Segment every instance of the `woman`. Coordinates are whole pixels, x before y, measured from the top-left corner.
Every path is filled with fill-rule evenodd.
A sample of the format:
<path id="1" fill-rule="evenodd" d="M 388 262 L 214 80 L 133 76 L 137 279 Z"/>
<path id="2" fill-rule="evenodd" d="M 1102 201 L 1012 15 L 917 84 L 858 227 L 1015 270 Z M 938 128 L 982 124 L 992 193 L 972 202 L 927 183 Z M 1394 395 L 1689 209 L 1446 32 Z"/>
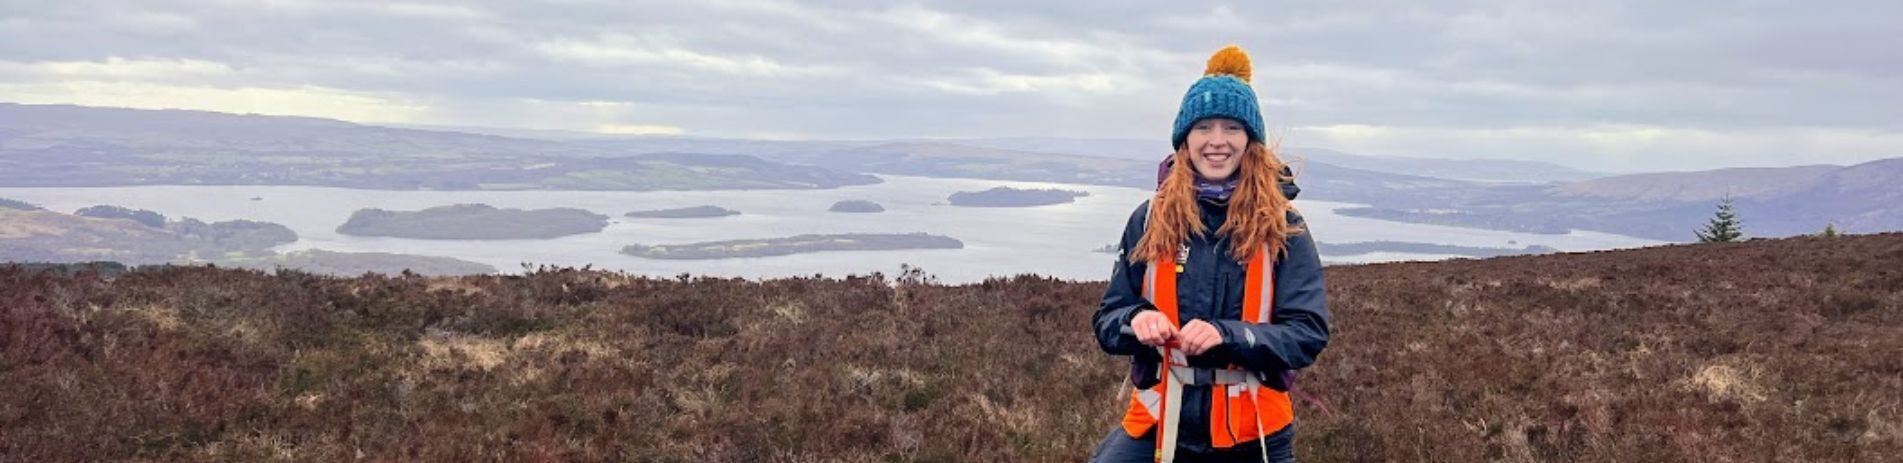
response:
<path id="1" fill-rule="evenodd" d="M 1238 47 L 1228 46 L 1211 57 L 1206 73 L 1186 93 L 1174 125 L 1172 165 L 1164 174 L 1154 198 L 1137 207 L 1125 227 L 1117 263 L 1103 302 L 1093 319 L 1097 340 L 1107 354 L 1132 356 L 1132 393 L 1121 425 L 1098 446 L 1093 462 L 1176 461 L 1292 461 L 1293 411 L 1287 392 L 1295 370 L 1310 365 L 1326 344 L 1329 333 L 1322 271 L 1314 241 L 1290 202 L 1298 192 L 1283 164 L 1264 141 L 1262 119 L 1250 82 L 1249 58 Z"/>

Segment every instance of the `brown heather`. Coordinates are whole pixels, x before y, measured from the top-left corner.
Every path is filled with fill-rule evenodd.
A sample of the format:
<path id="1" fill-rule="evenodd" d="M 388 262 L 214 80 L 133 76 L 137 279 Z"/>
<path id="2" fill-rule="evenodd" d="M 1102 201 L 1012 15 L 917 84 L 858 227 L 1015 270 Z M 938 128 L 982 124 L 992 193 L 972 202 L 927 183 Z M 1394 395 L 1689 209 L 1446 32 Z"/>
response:
<path id="1" fill-rule="evenodd" d="M 523 276 L 326 278 L 301 273 L 199 268 L 146 269 L 110 276 L 0 268 L 0 461 L 1080 461 L 1117 420 L 1125 364 L 1097 351 L 1086 329 L 1103 284 L 1023 276 L 960 286 L 942 286 L 918 275 L 751 281 L 707 278 L 654 279 L 575 269 L 542 269 Z M 1806 238 L 1486 260 L 1331 267 L 1329 290 L 1338 334 L 1303 384 L 1320 402 L 1300 401 L 1298 455 L 1306 462 L 1894 461 L 1903 451 L 1903 233 L 1826 239 Z"/>

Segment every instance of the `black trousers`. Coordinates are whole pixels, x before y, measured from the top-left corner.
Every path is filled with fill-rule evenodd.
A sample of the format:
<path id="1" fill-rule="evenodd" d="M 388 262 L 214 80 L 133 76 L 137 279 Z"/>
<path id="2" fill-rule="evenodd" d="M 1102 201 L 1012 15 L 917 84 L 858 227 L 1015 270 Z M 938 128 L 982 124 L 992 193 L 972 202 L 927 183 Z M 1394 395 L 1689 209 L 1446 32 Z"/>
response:
<path id="1" fill-rule="evenodd" d="M 1237 463 L 1260 462 L 1264 459 L 1259 445 L 1266 443 L 1269 463 L 1291 463 L 1295 461 L 1292 449 L 1295 426 L 1291 423 L 1287 427 L 1264 438 L 1212 453 L 1195 453 L 1179 449 L 1175 460 L 1180 463 Z M 1099 445 L 1089 461 L 1093 463 L 1150 463 L 1155 461 L 1155 429 L 1140 438 L 1132 438 L 1120 427 L 1114 427 Z"/>

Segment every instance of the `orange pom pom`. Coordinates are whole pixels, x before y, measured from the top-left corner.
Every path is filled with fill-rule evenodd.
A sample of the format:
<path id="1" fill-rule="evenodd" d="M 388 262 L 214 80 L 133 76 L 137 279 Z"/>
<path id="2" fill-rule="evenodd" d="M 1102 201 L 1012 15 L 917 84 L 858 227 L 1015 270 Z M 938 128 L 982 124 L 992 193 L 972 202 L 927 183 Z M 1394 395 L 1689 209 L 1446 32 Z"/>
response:
<path id="1" fill-rule="evenodd" d="M 1205 76 L 1220 75 L 1230 75 L 1238 78 L 1245 82 L 1251 82 L 1252 73 L 1249 55 L 1239 47 L 1233 44 L 1225 47 L 1218 51 L 1209 58 Z"/>

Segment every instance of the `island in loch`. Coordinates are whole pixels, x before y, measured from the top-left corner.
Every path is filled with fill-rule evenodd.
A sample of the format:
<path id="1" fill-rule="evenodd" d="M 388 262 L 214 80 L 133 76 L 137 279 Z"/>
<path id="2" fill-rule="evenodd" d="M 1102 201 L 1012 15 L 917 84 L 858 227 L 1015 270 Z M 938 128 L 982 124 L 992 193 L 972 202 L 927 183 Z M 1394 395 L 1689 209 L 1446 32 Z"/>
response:
<path id="1" fill-rule="evenodd" d="M 951 237 L 921 233 L 888 234 L 850 233 L 846 234 L 809 234 L 780 238 L 733 240 L 666 245 L 630 245 L 623 248 L 621 253 L 633 256 L 654 259 L 689 260 L 780 256 L 815 252 L 934 249 L 963 249 L 963 243 Z"/>
<path id="2" fill-rule="evenodd" d="M 739 211 L 733 210 L 711 205 L 703 205 L 700 206 L 665 209 L 636 211 L 626 213 L 625 217 L 636 218 L 712 218 L 739 215 Z"/>
<path id="3" fill-rule="evenodd" d="M 372 208 L 357 210 L 336 232 L 348 235 L 440 240 L 480 240 L 547 239 L 573 235 L 599 232 L 607 226 L 610 217 L 581 209 L 571 208 L 555 208 L 530 210 L 498 208 L 484 204 L 458 204 L 413 211 L 392 211 Z"/>
<path id="4" fill-rule="evenodd" d="M 829 212 L 852 213 L 874 213 L 885 212 L 883 206 L 875 202 L 866 200 L 846 200 L 837 202 L 829 208 Z"/>
<path id="5" fill-rule="evenodd" d="M 1001 186 L 986 190 L 971 192 L 958 192 L 950 195 L 948 199 L 951 205 L 965 207 L 1031 207 L 1075 202 L 1076 198 L 1088 196 L 1089 192 L 1055 189 L 1021 189 Z"/>

